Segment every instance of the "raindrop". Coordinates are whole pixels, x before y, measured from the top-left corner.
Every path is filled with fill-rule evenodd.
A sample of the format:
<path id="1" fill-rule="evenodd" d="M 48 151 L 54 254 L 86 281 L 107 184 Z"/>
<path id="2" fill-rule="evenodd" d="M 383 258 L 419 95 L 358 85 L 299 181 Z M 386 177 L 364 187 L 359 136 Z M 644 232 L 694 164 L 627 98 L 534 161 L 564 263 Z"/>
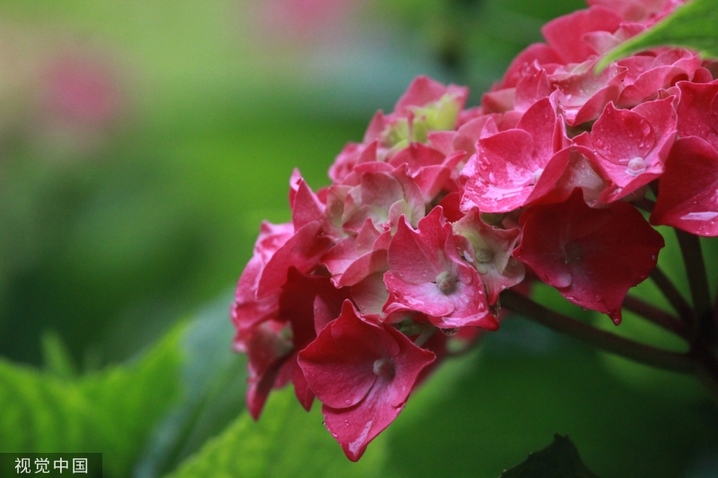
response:
<path id="1" fill-rule="evenodd" d="M 692 212 L 685 215 L 679 219 L 685 220 L 704 221 L 709 221 L 713 220 L 718 216 L 718 212 L 712 211 L 701 211 L 697 212 Z"/>
<path id="2" fill-rule="evenodd" d="M 561 271 L 554 277 L 551 285 L 557 288 L 562 288 L 569 287 L 573 281 L 571 274 L 567 271 Z"/>
<path id="3" fill-rule="evenodd" d="M 647 165 L 644 159 L 640 157 L 634 157 L 628 161 L 626 170 L 626 174 L 630 176 L 637 176 L 645 172 Z"/>
<path id="4" fill-rule="evenodd" d="M 474 262 L 474 258 L 472 254 L 471 254 L 467 251 L 463 251 L 462 254 L 462 259 L 466 261 L 467 262 L 472 263 Z"/>
<path id="5" fill-rule="evenodd" d="M 641 123 L 641 134 L 644 139 L 644 140 L 648 138 L 648 136 L 650 136 L 652 132 L 651 126 L 645 121 Z"/>

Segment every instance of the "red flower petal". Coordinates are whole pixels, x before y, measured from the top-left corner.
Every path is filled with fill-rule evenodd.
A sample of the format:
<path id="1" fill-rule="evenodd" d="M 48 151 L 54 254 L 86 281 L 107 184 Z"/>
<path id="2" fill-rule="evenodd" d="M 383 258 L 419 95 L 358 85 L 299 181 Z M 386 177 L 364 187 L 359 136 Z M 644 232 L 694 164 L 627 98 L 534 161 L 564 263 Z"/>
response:
<path id="1" fill-rule="evenodd" d="M 566 203 L 531 207 L 521 217 L 523 235 L 521 244 L 514 252 L 514 256 L 531 267 L 542 281 L 554 287 L 568 300 L 580 306 L 608 314 L 617 325 L 621 320 L 621 305 L 628 290 L 645 279 L 656 264 L 658 252 L 664 245 L 663 237 L 647 223 L 639 211 L 627 203 L 612 203 L 609 208 L 599 209 L 591 208 L 584 203 L 580 191 L 575 191 Z"/>
<path id="2" fill-rule="evenodd" d="M 659 193 L 655 207 L 650 218 L 652 224 L 674 226 L 691 233 L 703 236 L 718 236 L 718 151 L 706 141 L 697 137 L 687 137 L 676 141 L 666 162 L 666 169 L 659 182 Z"/>
<path id="3" fill-rule="evenodd" d="M 347 456 L 354 461 L 360 458 L 369 442 L 390 424 L 400 412 L 416 384 L 422 370 L 436 359 L 434 353 L 417 347 L 408 338 L 392 327 L 373 323 L 362 319 L 348 300 L 344 305 L 341 315 L 321 332 L 315 341 L 299 354 L 299 362 L 312 390 L 322 402 L 326 426 L 342 446 Z"/>

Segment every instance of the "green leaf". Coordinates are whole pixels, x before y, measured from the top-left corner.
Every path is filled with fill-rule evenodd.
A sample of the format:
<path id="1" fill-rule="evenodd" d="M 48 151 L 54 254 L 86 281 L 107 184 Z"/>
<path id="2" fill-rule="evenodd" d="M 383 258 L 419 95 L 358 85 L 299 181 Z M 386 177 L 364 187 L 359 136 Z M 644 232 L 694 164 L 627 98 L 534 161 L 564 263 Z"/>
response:
<path id="1" fill-rule="evenodd" d="M 504 471 L 499 478 L 598 478 L 581 461 L 577 449 L 568 438 L 555 434 L 553 443 L 546 448 L 532 454 L 523 462 L 510 470 Z"/>
<path id="2" fill-rule="evenodd" d="M 68 349 L 57 332 L 53 330 L 44 332 L 41 338 L 44 365 L 47 372 L 55 375 L 60 378 L 74 378 L 77 374 L 77 370 Z"/>
<path id="3" fill-rule="evenodd" d="M 127 476 L 130 465 L 134 463 L 149 433 L 162 416 L 175 402 L 179 389 L 178 378 L 183 357 L 178 343 L 186 331 L 186 323 L 176 327 L 147 353 L 141 360 L 131 366 L 120 366 L 97 375 L 84 378 L 80 383 L 81 389 L 92 404 L 95 418 L 93 426 L 104 446 L 103 464 L 116 476 Z"/>
<path id="4" fill-rule="evenodd" d="M 103 453 L 103 465 L 108 476 L 127 476 L 148 434 L 157 421 L 172 403 L 177 391 L 177 379 L 181 358 L 178 343 L 185 326 L 178 326 L 142 357 L 128 365 L 118 366 L 74 380 L 0 360 L 0 442 L 3 452 L 30 453 L 65 452 L 87 453 L 94 452 Z"/>
<path id="5" fill-rule="evenodd" d="M 676 9 L 672 14 L 641 34 L 626 41 L 606 54 L 598 63 L 596 69 L 600 71 L 612 62 L 641 50 L 664 45 L 669 45 L 697 50 L 704 57 L 718 57 L 718 28 L 718 7 L 715 0 L 693 0 Z"/>
<path id="6" fill-rule="evenodd" d="M 282 477 L 286 476 L 299 477 L 340 476 L 344 478 L 374 476 L 383 476 L 382 471 L 386 455 L 386 441 L 381 435 L 369 447 L 362 459 L 356 463 L 350 462 L 344 455 L 336 442 L 322 424 L 322 419 L 319 407 L 315 406 L 310 413 L 305 412 L 298 403 L 291 387 L 272 394 L 260 419 L 255 423 L 246 411 L 221 435 L 208 443 L 199 453 L 187 461 L 169 477 L 176 478 L 212 476 L 216 478 L 227 477 Z"/>
<path id="7" fill-rule="evenodd" d="M 231 346 L 234 330 L 227 313 L 234 293 L 233 288 L 199 313 L 189 324 L 181 341 L 184 360 L 180 374 L 181 393 L 178 401 L 153 431 L 147 441 L 147 445 L 134 469 L 134 476 L 138 478 L 159 476 L 175 467 L 187 457 L 201 448 L 207 440 L 224 430 L 243 410 L 246 390 L 246 359 L 244 355 L 232 353 Z"/>
<path id="8" fill-rule="evenodd" d="M 130 362 L 78 377 L 69 354 L 59 336 L 49 331 L 43 338 L 46 365 L 44 371 L 0 360 L 0 452 L 102 452 L 106 477 L 154 477 L 174 468 L 188 456 L 202 447 L 207 440 L 220 432 L 243 411 L 246 386 L 246 357 L 231 352 L 233 332 L 227 309 L 234 292 L 230 290 L 189 320 L 178 325 L 143 355 Z"/>

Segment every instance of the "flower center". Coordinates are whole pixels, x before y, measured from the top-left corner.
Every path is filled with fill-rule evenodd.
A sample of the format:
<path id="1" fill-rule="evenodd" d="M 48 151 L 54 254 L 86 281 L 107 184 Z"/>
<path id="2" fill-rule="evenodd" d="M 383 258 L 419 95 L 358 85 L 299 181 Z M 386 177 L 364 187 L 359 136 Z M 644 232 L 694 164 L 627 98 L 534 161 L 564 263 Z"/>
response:
<path id="1" fill-rule="evenodd" d="M 455 285 L 457 280 L 456 276 L 452 273 L 448 271 L 444 271 L 436 276 L 435 282 L 440 291 L 445 294 L 449 294 L 455 290 Z"/>
<path id="2" fill-rule="evenodd" d="M 381 358 L 374 361 L 373 368 L 373 373 L 377 376 L 381 378 L 392 379 L 395 373 L 394 366 L 390 358 Z"/>
<path id="3" fill-rule="evenodd" d="M 478 272 L 482 274 L 486 274 L 489 272 L 491 264 L 494 262 L 495 254 L 493 250 L 486 248 L 480 248 L 475 251 L 476 265 Z"/>

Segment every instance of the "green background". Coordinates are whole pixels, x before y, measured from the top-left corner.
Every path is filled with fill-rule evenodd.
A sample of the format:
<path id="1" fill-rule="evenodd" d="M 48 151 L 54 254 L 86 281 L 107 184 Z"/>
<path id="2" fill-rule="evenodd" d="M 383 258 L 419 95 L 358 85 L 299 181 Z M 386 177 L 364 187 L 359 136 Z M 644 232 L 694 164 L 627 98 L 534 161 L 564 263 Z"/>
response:
<path id="1" fill-rule="evenodd" d="M 473 353 L 446 364 L 411 400 L 395 424 L 373 444 L 357 466 L 348 462 L 321 424 L 318 404 L 308 416 L 287 390 L 275 396 L 257 425 L 243 413 L 244 359 L 231 354 L 232 329 L 227 318 L 233 287 L 250 255 L 261 220 L 288 221 L 287 191 L 290 172 L 297 166 L 314 189 L 327 184 L 326 170 L 346 142 L 360 141 L 373 112 L 390 109 L 412 79 L 419 74 L 470 86 L 474 104 L 524 46 L 539 39 L 543 22 L 584 5 L 579 1 L 485 0 L 393 0 L 356 3 L 354 12 L 337 23 L 315 25 L 315 35 L 300 40 L 255 28 L 257 2 L 241 1 L 33 1 L 6 0 L 0 4 L 0 32 L 5 38 L 0 57 L 0 292 L 0 352 L 6 372 L 0 373 L 2 451 L 59 451 L 70 428 L 78 447 L 87 446 L 86 428 L 93 428 L 93 403 L 107 411 L 108 428 L 130 410 L 139 425 L 115 432 L 136 438 L 136 449 L 98 431 L 105 463 L 129 456 L 133 462 L 111 465 L 114 475 L 151 476 L 174 468 L 229 425 L 228 431 L 208 447 L 207 460 L 184 465 L 186 476 L 207 476 L 200 467 L 239 469 L 228 476 L 308 476 L 356 473 L 371 476 L 496 476 L 552 441 L 553 433 L 568 434 L 588 467 L 603 477 L 715 476 L 718 471 L 718 411 L 693 379 L 653 370 L 601 354 L 519 318 L 510 318 Z M 121 100 L 120 119 L 88 146 L 81 137 L 38 133 L 33 90 L 17 78 L 22 70 L 68 52 L 102 59 L 114 76 Z M 628 315 L 620 332 L 673 347 L 670 339 Z M 33 421 L 25 440 L 14 441 L 9 430 L 23 427 L 23 416 Z M 181 319 L 190 324 L 173 346 L 167 334 Z M 661 261 L 680 284 L 685 280 L 669 253 Z M 121 403 L 106 396 L 135 388 L 137 397 Z M 570 312 L 613 328 L 608 319 L 565 307 Z M 179 385 L 163 387 L 158 380 L 173 370 Z M 137 369 L 97 372 L 122 363 L 139 364 Z M 143 363 L 140 354 L 150 347 L 160 358 Z M 167 351 L 174 347 L 184 353 L 181 367 Z M 43 376 L 28 368 L 15 372 L 17 363 L 44 368 Z M 547 291 L 548 300 L 562 301 Z"/>

